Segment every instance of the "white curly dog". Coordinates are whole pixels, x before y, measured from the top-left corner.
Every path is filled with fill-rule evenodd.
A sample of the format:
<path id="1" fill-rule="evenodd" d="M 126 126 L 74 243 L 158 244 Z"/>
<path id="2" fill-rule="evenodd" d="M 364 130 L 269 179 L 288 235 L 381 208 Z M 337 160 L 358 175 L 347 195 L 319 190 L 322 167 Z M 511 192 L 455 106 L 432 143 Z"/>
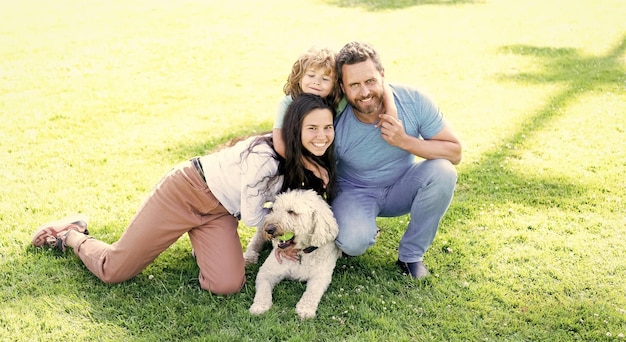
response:
<path id="1" fill-rule="evenodd" d="M 328 204 L 312 190 L 292 190 L 278 195 L 272 206 L 271 212 L 267 215 L 263 226 L 251 240 L 244 255 L 246 263 L 257 263 L 259 252 L 266 238 L 272 240 L 273 250 L 260 268 L 256 278 L 256 292 L 250 312 L 257 315 L 264 313 L 272 307 L 272 292 L 275 285 L 285 278 L 307 282 L 306 289 L 296 306 L 296 312 L 301 319 L 311 318 L 315 316 L 320 301 L 331 281 L 336 262 L 341 254 L 334 241 L 338 233 L 338 226 Z M 279 249 L 285 250 L 298 249 L 299 262 L 280 257 Z"/>

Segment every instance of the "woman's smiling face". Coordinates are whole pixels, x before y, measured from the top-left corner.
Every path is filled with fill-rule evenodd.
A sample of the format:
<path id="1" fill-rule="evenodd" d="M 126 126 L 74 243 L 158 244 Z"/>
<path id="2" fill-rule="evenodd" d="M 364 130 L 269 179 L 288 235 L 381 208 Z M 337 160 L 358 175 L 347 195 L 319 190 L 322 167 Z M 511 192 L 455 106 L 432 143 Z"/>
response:
<path id="1" fill-rule="evenodd" d="M 301 141 L 303 146 L 314 155 L 321 156 L 325 153 L 327 149 L 332 143 L 334 139 L 334 135 L 333 116 L 331 111 L 327 109 L 318 109 L 313 110 L 307 114 L 302 123 L 302 128 Z"/>

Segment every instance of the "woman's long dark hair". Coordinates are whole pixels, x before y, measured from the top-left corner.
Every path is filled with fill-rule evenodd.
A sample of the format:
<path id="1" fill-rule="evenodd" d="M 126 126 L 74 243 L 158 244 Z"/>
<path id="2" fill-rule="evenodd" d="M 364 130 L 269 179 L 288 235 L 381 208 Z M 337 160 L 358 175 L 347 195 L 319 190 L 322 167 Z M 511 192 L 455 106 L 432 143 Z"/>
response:
<path id="1" fill-rule="evenodd" d="M 328 109 L 332 114 L 334 120 L 336 113 L 331 103 L 319 96 L 305 93 L 297 96 L 288 107 L 284 117 L 282 132 L 285 145 L 285 159 L 276 152 L 271 156 L 279 162 L 277 175 L 266 177 L 266 188 L 259 191 L 268 195 L 272 186 L 278 182 L 280 175 L 284 176 L 281 193 L 291 189 L 312 189 L 331 203 L 335 195 L 335 186 L 336 167 L 334 153 L 334 140 L 322 156 L 315 156 L 302 146 L 302 132 L 304 118 L 312 111 L 316 109 Z M 306 168 L 303 162 L 304 158 L 314 162 L 327 171 L 329 179 L 328 184 L 324 187 L 323 181 Z M 244 153 L 253 153 L 253 147 L 264 143 L 275 149 L 271 135 L 264 134 L 257 137 Z"/>
<path id="2" fill-rule="evenodd" d="M 334 142 L 330 145 L 322 156 L 316 156 L 303 147 L 302 142 L 302 131 L 304 118 L 312 111 L 316 109 L 326 109 L 330 111 L 334 120 L 336 114 L 333 105 L 328 101 L 316 95 L 308 94 L 301 94 L 296 97 L 288 107 L 284 118 L 282 130 L 285 147 L 285 154 L 286 158 L 279 163 L 279 173 L 284 175 L 282 191 L 290 189 L 312 189 L 331 203 L 335 195 L 335 179 L 336 173 L 335 169 Z M 328 184 L 324 187 L 323 181 L 317 177 L 312 172 L 305 168 L 303 161 L 304 158 L 315 163 L 327 171 L 329 178 Z"/>

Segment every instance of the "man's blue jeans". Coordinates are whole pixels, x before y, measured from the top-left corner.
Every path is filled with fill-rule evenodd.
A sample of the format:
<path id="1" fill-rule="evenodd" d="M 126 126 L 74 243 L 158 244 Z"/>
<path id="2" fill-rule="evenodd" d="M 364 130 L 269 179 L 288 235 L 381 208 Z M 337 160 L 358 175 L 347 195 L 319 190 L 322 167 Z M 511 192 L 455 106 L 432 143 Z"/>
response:
<path id="1" fill-rule="evenodd" d="M 367 249 L 375 243 L 378 229 L 376 221 L 376 217 L 395 217 L 410 213 L 410 220 L 407 228 L 399 244 L 399 259 L 404 262 L 415 262 L 423 260 L 423 256 L 432 243 L 436 234 L 441 219 L 447 210 L 452 199 L 457 177 L 456 168 L 446 159 L 436 159 L 419 162 L 415 164 L 402 175 L 395 184 L 387 187 L 355 187 L 349 184 L 340 182 L 338 194 L 332 204 L 332 209 L 339 226 L 339 234 L 336 239 L 336 244 L 345 254 L 355 256 L 363 254 Z"/>

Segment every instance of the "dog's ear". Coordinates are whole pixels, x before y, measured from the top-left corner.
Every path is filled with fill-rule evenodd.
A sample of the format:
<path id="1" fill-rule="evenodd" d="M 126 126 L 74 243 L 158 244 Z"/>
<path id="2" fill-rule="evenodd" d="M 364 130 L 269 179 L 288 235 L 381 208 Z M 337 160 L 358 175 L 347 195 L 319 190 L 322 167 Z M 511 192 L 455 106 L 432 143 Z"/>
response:
<path id="1" fill-rule="evenodd" d="M 315 226 L 311 238 L 310 242 L 312 246 L 321 246 L 334 240 L 338 234 L 338 225 L 330 208 L 322 198 L 318 196 L 319 204 L 313 208 L 317 209 L 313 211 L 313 222 Z"/>

